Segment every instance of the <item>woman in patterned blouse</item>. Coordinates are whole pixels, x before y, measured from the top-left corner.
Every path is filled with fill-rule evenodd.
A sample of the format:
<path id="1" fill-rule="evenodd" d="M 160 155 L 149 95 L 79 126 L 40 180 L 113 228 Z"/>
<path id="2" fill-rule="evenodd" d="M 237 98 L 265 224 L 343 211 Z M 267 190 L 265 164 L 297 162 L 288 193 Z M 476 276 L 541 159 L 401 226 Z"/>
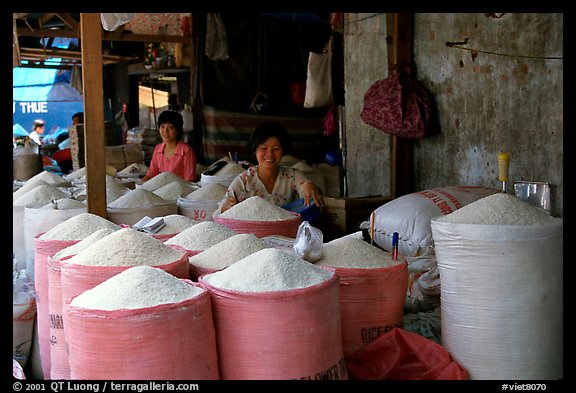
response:
<path id="1" fill-rule="evenodd" d="M 280 164 L 282 157 L 291 151 L 291 139 L 283 125 L 277 122 L 267 121 L 258 125 L 254 130 L 248 143 L 248 147 L 255 155 L 258 164 L 249 168 L 240 174 L 231 182 L 224 197 L 219 203 L 219 211 L 222 213 L 238 203 L 250 197 L 257 195 L 278 206 L 289 203 L 302 197 L 306 206 L 313 202 L 321 208 L 325 205 L 320 188 L 315 183 L 308 179 L 300 172 L 288 166 Z"/>

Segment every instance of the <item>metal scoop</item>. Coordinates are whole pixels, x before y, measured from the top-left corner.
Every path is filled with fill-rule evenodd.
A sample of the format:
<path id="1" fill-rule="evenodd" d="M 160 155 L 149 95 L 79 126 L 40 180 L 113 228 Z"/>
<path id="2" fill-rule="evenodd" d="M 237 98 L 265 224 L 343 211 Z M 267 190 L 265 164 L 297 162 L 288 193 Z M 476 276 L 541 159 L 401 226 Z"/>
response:
<path id="1" fill-rule="evenodd" d="M 519 198 L 534 206 L 539 207 L 551 213 L 551 206 L 550 187 L 549 183 L 545 182 L 523 181 L 516 181 L 514 184 L 515 195 Z"/>

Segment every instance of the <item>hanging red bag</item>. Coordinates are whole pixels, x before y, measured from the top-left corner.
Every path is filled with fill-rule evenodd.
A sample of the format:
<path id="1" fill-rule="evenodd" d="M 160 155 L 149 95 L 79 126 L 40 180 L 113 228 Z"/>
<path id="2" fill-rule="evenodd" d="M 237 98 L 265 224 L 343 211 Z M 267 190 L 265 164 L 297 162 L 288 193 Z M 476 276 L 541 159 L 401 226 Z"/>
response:
<path id="1" fill-rule="evenodd" d="M 437 343 L 421 335 L 407 331 L 401 328 L 395 328 L 381 335 L 375 340 L 346 357 L 346 363 L 350 380 L 469 380 L 469 375 L 467 371 L 452 359 L 450 353 Z"/>
<path id="2" fill-rule="evenodd" d="M 391 67 L 389 76 L 384 79 L 379 80 L 369 87 L 365 94 L 361 117 L 365 123 L 386 133 L 404 138 L 419 139 L 437 134 L 439 130 L 434 110 L 432 97 L 415 78 L 411 67 L 406 66 L 402 67 Z"/>

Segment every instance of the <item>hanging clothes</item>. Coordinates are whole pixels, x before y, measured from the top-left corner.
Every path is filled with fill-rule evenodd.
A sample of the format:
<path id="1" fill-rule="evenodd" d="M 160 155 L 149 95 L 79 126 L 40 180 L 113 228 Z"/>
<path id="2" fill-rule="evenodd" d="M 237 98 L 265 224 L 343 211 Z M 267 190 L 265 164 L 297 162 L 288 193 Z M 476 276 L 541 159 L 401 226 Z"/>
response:
<path id="1" fill-rule="evenodd" d="M 226 60 L 229 58 L 228 51 L 228 45 L 225 25 L 220 15 L 215 13 L 206 13 L 207 21 L 207 27 L 205 51 L 206 56 L 211 60 Z"/>

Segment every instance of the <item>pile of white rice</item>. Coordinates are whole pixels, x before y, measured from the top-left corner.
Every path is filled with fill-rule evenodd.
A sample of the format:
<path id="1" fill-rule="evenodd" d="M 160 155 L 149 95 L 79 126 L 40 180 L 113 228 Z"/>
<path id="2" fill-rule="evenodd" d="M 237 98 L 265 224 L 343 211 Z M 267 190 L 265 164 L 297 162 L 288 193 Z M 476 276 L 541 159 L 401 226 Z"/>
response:
<path id="1" fill-rule="evenodd" d="M 109 204 L 116 200 L 130 191 L 130 189 L 124 186 L 114 179 L 112 176 L 106 175 L 106 192 L 107 204 Z"/>
<path id="2" fill-rule="evenodd" d="M 51 184 L 40 184 L 17 198 L 18 199 L 13 200 L 13 206 L 32 208 L 40 208 L 54 200 L 62 199 L 67 197 L 67 194 Z"/>
<path id="3" fill-rule="evenodd" d="M 253 253 L 222 270 L 204 275 L 203 281 L 217 288 L 235 290 L 245 292 L 257 292 L 280 291 L 309 287 L 331 279 L 334 272 L 312 264 L 287 251 L 274 248 L 266 248 Z"/>
<path id="4" fill-rule="evenodd" d="M 165 244 L 170 245 L 177 245 L 187 250 L 196 251 L 202 251 L 226 239 L 238 234 L 236 231 L 213 221 L 202 221 L 186 229 L 165 241 Z"/>
<path id="5" fill-rule="evenodd" d="M 88 236 L 76 243 L 70 246 L 64 248 L 52 256 L 53 259 L 61 259 L 65 257 L 74 255 L 78 253 L 102 238 L 106 236 L 115 231 L 115 229 L 107 228 L 102 228 L 97 230 Z"/>
<path id="6" fill-rule="evenodd" d="M 220 214 L 220 217 L 239 220 L 250 221 L 277 221 L 294 219 L 295 215 L 288 211 L 258 196 L 253 196 L 241 202 L 231 207 L 231 208 Z"/>
<path id="7" fill-rule="evenodd" d="M 42 180 L 45 181 L 50 184 L 58 186 L 69 182 L 61 176 L 57 174 L 47 171 L 44 170 L 33 176 L 32 178 L 28 179 L 28 181 Z"/>
<path id="8" fill-rule="evenodd" d="M 200 200 L 220 201 L 226 195 L 227 187 L 220 183 L 214 182 L 212 183 L 208 183 L 202 186 L 198 189 L 185 196 L 185 199 L 193 201 Z"/>
<path id="9" fill-rule="evenodd" d="M 168 201 L 176 201 L 180 197 L 190 192 L 191 186 L 186 185 L 180 182 L 171 182 L 153 191 L 157 195 Z"/>
<path id="10" fill-rule="evenodd" d="M 166 265 L 178 261 L 183 257 L 184 253 L 174 248 L 168 246 L 154 237 L 131 228 L 122 228 L 98 240 L 68 260 L 69 263 L 80 265 L 101 266 L 131 266 L 146 265 L 151 266 Z"/>
<path id="11" fill-rule="evenodd" d="M 166 304 L 174 304 L 189 300 L 203 293 L 204 289 L 176 277 L 161 269 L 148 266 L 136 266 L 127 269 L 73 298 L 70 303 L 71 306 L 88 309 L 103 310 L 140 309 Z"/>
<path id="12" fill-rule="evenodd" d="M 45 210 L 56 210 L 77 209 L 86 209 L 87 207 L 85 203 L 81 201 L 71 198 L 63 198 L 56 200 L 54 200 L 41 207 L 40 209 Z"/>
<path id="13" fill-rule="evenodd" d="M 315 264 L 322 266 L 329 266 L 343 268 L 382 268 L 392 266 L 400 261 L 395 262 L 392 255 L 390 253 L 368 243 L 362 239 L 353 237 L 341 237 L 324 244 L 322 256 Z"/>
<path id="14" fill-rule="evenodd" d="M 437 221 L 442 222 L 469 224 L 500 225 L 542 225 L 556 222 L 561 219 L 552 216 L 545 210 L 530 204 L 513 195 L 502 193 L 497 193 L 485 197 L 464 206 L 445 216 L 438 218 Z"/>
<path id="15" fill-rule="evenodd" d="M 32 190 L 34 188 L 40 185 L 49 185 L 49 183 L 44 180 L 40 179 L 34 179 L 32 178 L 24 183 L 24 185 L 17 190 L 13 192 L 13 201 L 17 199 L 21 196 Z"/>
<path id="16" fill-rule="evenodd" d="M 39 237 L 40 240 L 48 241 L 53 240 L 81 240 L 87 237 L 99 229 L 107 228 L 112 230 L 116 230 L 121 228 L 120 226 L 104 218 L 92 213 L 85 212 L 73 216 L 55 226 Z"/>
<path id="17" fill-rule="evenodd" d="M 197 267 L 215 270 L 219 270 L 227 267 L 241 259 L 257 251 L 267 248 L 273 248 L 268 243 L 253 234 L 237 234 L 218 243 L 193 256 L 189 257 L 189 263 Z"/>
<path id="18" fill-rule="evenodd" d="M 239 164 L 231 162 L 228 162 L 225 166 L 218 171 L 215 175 L 237 175 L 245 171 L 245 169 Z"/>
<path id="19" fill-rule="evenodd" d="M 82 167 L 68 174 L 63 176 L 64 178 L 65 179 L 70 181 L 77 180 L 81 179 L 81 178 L 85 177 L 86 173 L 86 167 Z"/>
<path id="20" fill-rule="evenodd" d="M 143 183 L 140 187 L 144 188 L 150 191 L 156 190 L 170 183 L 174 182 L 178 182 L 186 185 L 190 183 L 185 180 L 181 177 L 171 172 L 162 172 L 154 177 Z"/>
<path id="21" fill-rule="evenodd" d="M 117 173 L 117 176 L 121 178 L 136 178 L 144 176 L 147 172 L 148 168 L 147 166 L 141 163 L 132 163 Z"/>
<path id="22" fill-rule="evenodd" d="M 108 208 L 139 208 L 147 206 L 159 206 L 168 204 L 170 202 L 155 194 L 151 191 L 141 187 L 130 191 L 108 204 Z"/>
<path id="23" fill-rule="evenodd" d="M 189 217 L 177 214 L 173 214 L 162 217 L 165 225 L 155 234 L 174 234 L 179 233 L 185 230 L 198 223 L 197 221 Z"/>

